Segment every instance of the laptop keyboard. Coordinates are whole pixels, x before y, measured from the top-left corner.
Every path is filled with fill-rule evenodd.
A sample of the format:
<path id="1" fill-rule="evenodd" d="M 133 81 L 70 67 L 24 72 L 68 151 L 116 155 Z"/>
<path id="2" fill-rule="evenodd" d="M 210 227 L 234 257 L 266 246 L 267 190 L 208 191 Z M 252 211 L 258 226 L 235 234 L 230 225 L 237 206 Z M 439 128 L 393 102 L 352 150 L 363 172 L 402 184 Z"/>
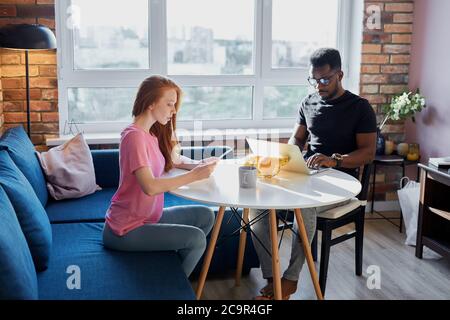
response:
<path id="1" fill-rule="evenodd" d="M 309 168 L 310 174 L 310 175 L 314 175 L 328 170 L 331 168 L 322 167 L 324 168 L 314 169 Z"/>

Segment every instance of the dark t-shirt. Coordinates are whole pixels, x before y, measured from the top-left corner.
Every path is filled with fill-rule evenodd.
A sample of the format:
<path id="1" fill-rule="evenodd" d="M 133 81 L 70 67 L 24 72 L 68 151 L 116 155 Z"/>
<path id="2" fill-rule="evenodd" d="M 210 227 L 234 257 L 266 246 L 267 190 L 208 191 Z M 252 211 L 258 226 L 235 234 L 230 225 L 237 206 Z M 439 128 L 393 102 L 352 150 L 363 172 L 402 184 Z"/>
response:
<path id="1" fill-rule="evenodd" d="M 346 154 L 350 153 L 357 150 L 356 135 L 360 133 L 375 133 L 377 128 L 375 112 L 367 100 L 347 91 L 340 97 L 333 100 L 325 101 L 316 93 L 307 96 L 301 103 L 298 114 L 297 123 L 306 126 L 310 137 L 306 158 L 318 152 L 330 157 L 333 153 Z M 354 170 L 342 170 L 353 174 Z"/>

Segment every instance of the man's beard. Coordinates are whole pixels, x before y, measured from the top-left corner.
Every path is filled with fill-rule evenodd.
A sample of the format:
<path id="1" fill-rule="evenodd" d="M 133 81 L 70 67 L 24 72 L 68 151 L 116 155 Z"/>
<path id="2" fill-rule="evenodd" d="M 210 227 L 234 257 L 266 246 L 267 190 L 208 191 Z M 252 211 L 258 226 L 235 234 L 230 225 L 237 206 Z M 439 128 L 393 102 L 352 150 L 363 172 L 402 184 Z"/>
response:
<path id="1" fill-rule="evenodd" d="M 333 100 L 337 95 L 339 91 L 339 90 L 338 86 L 332 93 L 322 99 L 325 101 Z"/>

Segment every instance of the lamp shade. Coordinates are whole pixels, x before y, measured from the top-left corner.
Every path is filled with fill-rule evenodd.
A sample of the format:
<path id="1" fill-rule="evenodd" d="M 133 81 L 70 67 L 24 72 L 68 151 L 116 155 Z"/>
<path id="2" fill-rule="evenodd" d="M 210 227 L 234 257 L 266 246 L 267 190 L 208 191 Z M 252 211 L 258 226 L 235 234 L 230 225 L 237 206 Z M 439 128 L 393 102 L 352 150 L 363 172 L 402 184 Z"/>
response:
<path id="1" fill-rule="evenodd" d="M 36 24 L 19 24 L 15 25 L 6 25 L 0 28 L 0 48 L 17 49 L 31 50 L 56 49 L 56 40 L 55 36 L 51 30 L 45 26 Z"/>

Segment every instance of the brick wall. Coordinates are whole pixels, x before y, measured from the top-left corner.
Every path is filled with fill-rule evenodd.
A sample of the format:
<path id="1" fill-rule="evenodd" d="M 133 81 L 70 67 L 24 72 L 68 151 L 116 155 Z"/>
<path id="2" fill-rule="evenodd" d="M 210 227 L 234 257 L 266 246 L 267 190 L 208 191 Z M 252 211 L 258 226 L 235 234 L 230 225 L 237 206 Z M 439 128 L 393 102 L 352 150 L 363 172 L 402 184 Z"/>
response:
<path id="1" fill-rule="evenodd" d="M 39 150 L 45 149 L 45 139 L 49 136 L 55 136 L 59 131 L 58 123 L 57 88 L 56 51 L 36 51 L 29 54 L 30 71 L 31 121 L 32 140 Z M 2 49 L 0 53 L 0 59 L 2 67 L 2 74 L 4 123 L 4 129 L 23 123 L 26 127 L 26 112 L 25 53 L 17 51 Z M 0 0 L 0 25 L 12 23 L 37 23 L 45 25 L 54 31 L 55 27 L 54 18 L 54 0 Z"/>
<path id="2" fill-rule="evenodd" d="M 363 38 L 360 89 L 361 95 L 368 99 L 376 110 L 379 123 L 383 120 L 382 105 L 390 102 L 393 95 L 408 90 L 408 83 L 413 20 L 414 0 L 377 0 L 373 1 L 365 0 L 366 14 L 366 22 L 369 15 L 366 10 L 371 6 L 378 6 L 381 10 L 381 23 L 377 29 L 370 28 L 365 24 Z M 398 182 L 401 177 L 401 169 L 397 167 L 379 167 L 376 178 L 375 200 L 397 200 L 396 190 L 398 186 Z M 383 129 L 385 137 L 398 143 L 405 141 L 405 124 L 401 122 L 388 122 Z"/>
<path id="3" fill-rule="evenodd" d="M 365 0 L 366 9 L 373 4 L 381 8 L 381 24 L 379 29 L 369 30 L 366 25 L 363 36 L 363 49 L 361 71 L 361 94 L 372 103 L 381 122 L 381 105 L 389 102 L 393 94 L 407 90 L 409 67 L 413 12 L 413 0 Z M 32 138 L 38 149 L 45 149 L 45 137 L 58 134 L 57 86 L 56 71 L 56 54 L 52 52 L 46 53 L 41 52 L 30 54 L 31 73 L 32 125 Z M 24 87 L 24 54 L 3 50 L 0 54 L 3 71 L 2 83 L 3 87 L 5 128 L 26 122 Z M 0 24 L 13 23 L 39 23 L 47 25 L 54 30 L 54 0 L 0 0 Z M 377 174 L 376 200 L 394 200 L 396 196 L 396 184 L 400 176 L 400 171 L 396 168 L 380 168 Z M 404 141 L 404 123 L 389 123 L 385 126 L 384 133 L 391 139 L 397 142 Z"/>

